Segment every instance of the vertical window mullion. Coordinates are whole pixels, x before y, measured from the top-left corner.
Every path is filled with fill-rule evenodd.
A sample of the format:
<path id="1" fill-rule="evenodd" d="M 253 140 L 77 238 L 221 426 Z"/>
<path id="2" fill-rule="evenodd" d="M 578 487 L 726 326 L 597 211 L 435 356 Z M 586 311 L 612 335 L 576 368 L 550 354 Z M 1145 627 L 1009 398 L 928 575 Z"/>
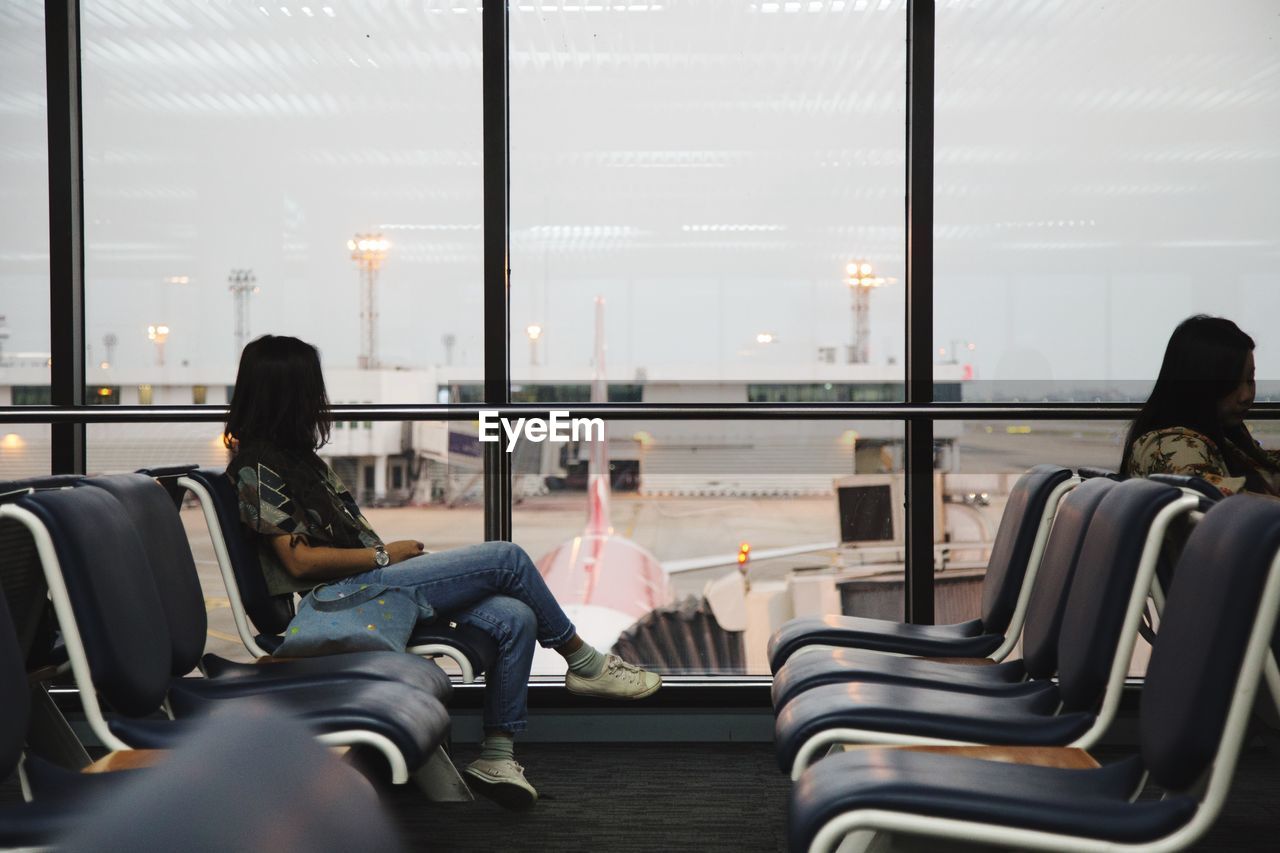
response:
<path id="1" fill-rule="evenodd" d="M 509 26 L 507 2 L 485 2 L 482 13 L 484 229 L 484 311 L 485 403 L 503 407 L 510 399 L 509 280 L 510 213 L 509 194 Z M 498 442 L 484 444 L 484 495 L 486 540 L 510 540 L 512 525 L 511 459 Z"/>
<path id="2" fill-rule="evenodd" d="M 933 404 L 932 337 L 933 333 L 933 182 L 934 36 L 935 0 L 910 0 L 907 7 L 906 246 L 906 403 L 916 405 Z M 930 624 L 934 621 L 933 498 L 933 423 L 929 417 L 913 417 L 906 422 L 904 463 L 906 484 L 905 591 L 903 603 L 907 622 Z"/>
<path id="3" fill-rule="evenodd" d="M 84 331 L 83 155 L 80 54 L 80 10 L 78 0 L 48 0 L 45 5 L 45 17 L 49 198 L 51 404 L 62 407 L 79 407 L 85 404 Z M 53 473 L 84 473 L 86 469 L 85 427 L 84 423 L 54 423 L 51 427 L 51 468 Z"/>

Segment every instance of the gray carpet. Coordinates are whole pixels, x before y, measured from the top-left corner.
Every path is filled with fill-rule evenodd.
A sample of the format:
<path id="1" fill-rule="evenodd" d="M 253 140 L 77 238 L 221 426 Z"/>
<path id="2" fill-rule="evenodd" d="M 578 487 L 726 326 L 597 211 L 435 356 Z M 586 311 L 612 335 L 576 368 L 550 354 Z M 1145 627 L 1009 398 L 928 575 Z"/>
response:
<path id="1" fill-rule="evenodd" d="M 385 799 L 402 829 L 409 850 L 421 851 L 526 851 L 647 853 L 651 851 L 725 851 L 786 851 L 786 811 L 790 783 L 775 765 L 771 744 L 661 745 L 525 744 L 518 749 L 531 781 L 538 787 L 543 799 L 529 812 L 508 812 L 486 801 L 461 804 L 428 804 L 413 786 L 385 789 Z M 1236 853 L 1275 849 L 1274 839 L 1280 835 L 1280 758 L 1255 745 L 1242 756 L 1225 812 L 1195 850 Z M 0 784 L 0 805 L 21 799 L 15 779 Z M 459 765 L 474 756 L 475 747 L 458 746 Z M 1119 755 L 1108 750 L 1107 760 Z"/>

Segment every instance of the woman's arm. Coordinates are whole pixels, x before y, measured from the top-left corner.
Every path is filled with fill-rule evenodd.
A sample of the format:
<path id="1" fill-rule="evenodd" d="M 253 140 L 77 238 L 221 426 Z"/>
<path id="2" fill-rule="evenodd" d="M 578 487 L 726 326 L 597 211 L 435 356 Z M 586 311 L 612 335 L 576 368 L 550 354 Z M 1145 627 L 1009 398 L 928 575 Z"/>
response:
<path id="1" fill-rule="evenodd" d="M 339 579 L 377 568 L 374 548 L 342 548 L 326 546 L 312 546 L 299 539 L 292 542 L 290 536 L 271 536 L 272 549 L 289 575 L 301 580 L 321 582 Z M 388 543 L 385 547 L 392 565 L 422 553 L 424 547 L 423 543 L 410 540 L 401 540 Z"/>

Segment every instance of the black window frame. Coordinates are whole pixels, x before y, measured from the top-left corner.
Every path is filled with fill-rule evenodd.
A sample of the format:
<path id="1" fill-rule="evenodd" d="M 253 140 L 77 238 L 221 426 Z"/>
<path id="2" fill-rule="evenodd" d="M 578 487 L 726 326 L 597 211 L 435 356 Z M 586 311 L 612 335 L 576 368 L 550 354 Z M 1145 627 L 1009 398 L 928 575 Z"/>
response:
<path id="1" fill-rule="evenodd" d="M 906 234 L 904 399 L 898 403 L 815 402 L 714 405 L 651 405 L 635 400 L 602 404 L 575 404 L 575 415 L 613 420 L 749 420 L 794 419 L 889 420 L 903 423 L 907 512 L 904 620 L 931 624 L 934 610 L 932 549 L 934 421 L 943 420 L 995 419 L 1042 420 L 1116 420 L 1133 418 L 1139 407 L 1132 403 L 963 404 L 955 387 L 932 380 L 935 0 L 909 0 L 906 13 Z M 80 0 L 47 0 L 45 28 L 49 180 L 51 392 L 49 406 L 0 406 L 0 422 L 51 424 L 51 473 L 85 473 L 87 423 L 223 421 L 227 406 L 94 406 L 86 393 Z M 547 416 L 547 404 L 513 403 L 510 370 L 510 216 L 509 3 L 486 3 L 482 11 L 484 238 L 483 308 L 484 358 L 483 402 L 462 404 L 336 405 L 333 412 L 353 429 L 376 421 L 475 420 L 482 408 L 510 417 Z M 484 444 L 484 530 L 486 539 L 511 539 L 512 526 L 511 459 L 496 442 Z M 1280 403 L 1260 404 L 1254 409 L 1258 419 L 1280 420 Z"/>

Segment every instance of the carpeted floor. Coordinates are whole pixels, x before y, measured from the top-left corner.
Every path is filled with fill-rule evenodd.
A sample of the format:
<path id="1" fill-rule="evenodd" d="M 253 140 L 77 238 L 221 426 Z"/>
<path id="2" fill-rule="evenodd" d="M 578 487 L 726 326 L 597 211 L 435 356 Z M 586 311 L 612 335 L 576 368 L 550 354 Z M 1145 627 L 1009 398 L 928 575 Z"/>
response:
<path id="1" fill-rule="evenodd" d="M 553 851 L 557 853 L 653 853 L 675 851 L 742 853 L 786 851 L 786 816 L 790 782 L 777 769 L 770 744 L 663 744 L 657 745 L 521 744 L 519 757 L 543 799 L 527 812 L 508 812 L 487 801 L 452 804 L 427 803 L 415 787 L 384 788 L 384 798 L 402 830 L 407 849 L 414 851 L 494 851 Z M 1280 758 L 1255 745 L 1243 754 L 1226 808 L 1211 831 L 1193 850 L 1238 853 L 1275 849 L 1275 838 L 1280 836 Z M 0 806 L 21 800 L 15 778 L 0 785 Z M 475 755 L 476 748 L 460 744 L 456 758 L 460 766 Z M 909 845 L 913 853 L 932 853 L 936 844 Z"/>
<path id="2" fill-rule="evenodd" d="M 664 853 L 671 851 L 721 851 L 739 853 L 786 851 L 787 802 L 791 784 L 776 766 L 772 744 L 675 744 L 665 745 L 529 744 L 519 746 L 519 759 L 543 799 L 528 812 L 508 812 L 487 801 L 462 804 L 429 804 L 410 787 L 388 791 L 386 798 L 403 829 L 407 845 L 414 851 L 554 851 L 560 853 Z M 1232 853 L 1272 849 L 1280 830 L 1280 760 L 1258 745 L 1247 750 L 1241 759 L 1227 806 L 1213 829 L 1193 850 Z M 460 767 L 474 756 L 475 749 L 459 744 L 455 758 Z M 927 843 L 909 847 L 921 851 L 935 849 Z"/>

